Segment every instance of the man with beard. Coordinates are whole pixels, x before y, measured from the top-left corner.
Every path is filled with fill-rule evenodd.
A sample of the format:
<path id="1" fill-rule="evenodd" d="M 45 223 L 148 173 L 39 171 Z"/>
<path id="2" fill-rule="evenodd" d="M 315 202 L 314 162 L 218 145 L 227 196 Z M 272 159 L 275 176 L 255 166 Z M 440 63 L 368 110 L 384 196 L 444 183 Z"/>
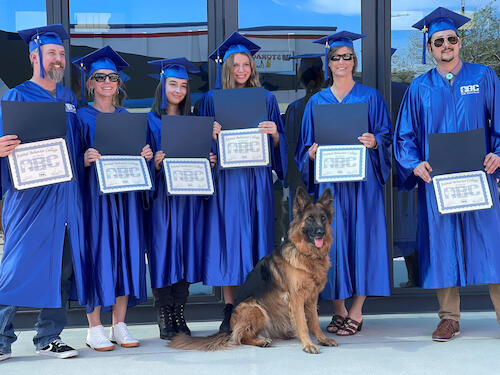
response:
<path id="1" fill-rule="evenodd" d="M 2 97 L 2 101 L 64 102 L 66 110 L 66 141 L 75 176 L 73 181 L 17 191 L 13 188 L 6 159 L 21 142 L 15 134 L 3 134 L 3 124 L 0 116 L 0 162 L 1 194 L 5 196 L 3 211 L 3 221 L 5 232 L 4 254 L 0 267 L 0 362 L 11 357 L 11 344 L 17 339 L 12 322 L 19 306 L 41 308 L 35 328 L 36 334 L 33 340 L 38 354 L 61 358 L 75 357 L 78 352 L 62 341 L 59 336 L 66 323 L 66 310 L 68 298 L 77 299 L 83 306 L 86 302 L 87 268 L 84 253 L 83 226 L 78 178 L 83 172 L 83 166 L 80 134 L 76 114 L 76 98 L 72 91 L 58 84 L 63 79 L 66 62 L 62 39 L 70 39 L 61 24 L 19 31 L 20 36 L 29 44 L 29 57 L 33 67 L 33 75 L 31 79 L 6 92 Z"/>
<path id="2" fill-rule="evenodd" d="M 500 229 L 500 206 L 498 196 L 492 194 L 493 207 L 489 209 L 439 215 L 431 181 L 432 166 L 428 163 L 428 133 L 448 133 L 484 129 L 486 148 L 484 167 L 491 193 L 496 189 L 496 177 L 500 176 L 500 125 L 499 80 L 494 71 L 487 66 L 462 62 L 459 57 L 461 42 L 456 30 L 470 19 L 440 7 L 412 26 L 430 35 L 425 45 L 436 61 L 437 67 L 416 78 L 406 92 L 396 126 L 394 148 L 401 188 L 410 190 L 418 184 L 418 229 L 417 240 L 419 263 L 420 283 L 423 288 L 437 289 L 440 323 L 431 338 L 436 341 L 447 341 L 459 334 L 460 302 L 458 287 L 482 283 L 489 284 L 489 291 L 500 324 Z"/>

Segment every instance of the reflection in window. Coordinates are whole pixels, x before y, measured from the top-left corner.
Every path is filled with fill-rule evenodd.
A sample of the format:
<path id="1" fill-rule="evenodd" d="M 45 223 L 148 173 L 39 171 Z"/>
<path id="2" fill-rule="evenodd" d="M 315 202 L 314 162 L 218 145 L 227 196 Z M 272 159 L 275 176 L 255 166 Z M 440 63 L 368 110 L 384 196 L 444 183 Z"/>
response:
<path id="1" fill-rule="evenodd" d="M 159 72 L 147 62 L 151 60 L 184 56 L 200 68 L 201 72 L 191 76 L 190 84 L 192 93 L 191 103 L 195 103 L 208 88 L 207 53 L 208 44 L 206 14 L 207 7 L 206 0 L 197 0 L 186 3 L 168 4 L 168 12 L 162 11 L 166 3 L 159 1 L 138 2 L 129 0 L 104 2 L 96 1 L 71 0 L 70 5 L 71 37 L 71 58 L 85 55 L 108 44 L 119 53 L 130 65 L 124 72 L 129 78 L 125 85 L 127 97 L 124 102 L 124 107 L 138 111 L 148 111 L 151 106 L 155 89 L 159 81 Z M 81 92 L 80 87 L 79 72 L 73 67 L 72 89 L 77 93 Z"/>

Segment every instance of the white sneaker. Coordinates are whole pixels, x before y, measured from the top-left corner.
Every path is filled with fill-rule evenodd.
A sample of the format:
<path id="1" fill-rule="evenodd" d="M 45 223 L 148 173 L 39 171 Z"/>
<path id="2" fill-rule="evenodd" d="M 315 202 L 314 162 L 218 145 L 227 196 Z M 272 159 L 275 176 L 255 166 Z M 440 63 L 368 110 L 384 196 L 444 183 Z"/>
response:
<path id="1" fill-rule="evenodd" d="M 115 325 L 111 327 L 110 334 L 110 341 L 119 345 L 126 348 L 133 347 L 137 347 L 140 345 L 139 341 L 132 336 L 128 330 L 127 326 L 124 322 L 120 322 Z"/>
<path id="2" fill-rule="evenodd" d="M 36 353 L 41 355 L 53 357 L 61 359 L 76 357 L 79 352 L 59 339 L 56 339 L 50 343 L 46 346 L 36 351 Z"/>
<path id="3" fill-rule="evenodd" d="M 0 351 L 0 361 L 3 361 L 9 359 L 11 357 L 11 353 L 1 353 Z"/>
<path id="4" fill-rule="evenodd" d="M 86 345 L 93 349 L 97 351 L 111 351 L 116 347 L 108 339 L 105 334 L 103 326 L 99 325 L 100 326 L 93 327 L 88 329 L 87 337 L 86 341 Z"/>

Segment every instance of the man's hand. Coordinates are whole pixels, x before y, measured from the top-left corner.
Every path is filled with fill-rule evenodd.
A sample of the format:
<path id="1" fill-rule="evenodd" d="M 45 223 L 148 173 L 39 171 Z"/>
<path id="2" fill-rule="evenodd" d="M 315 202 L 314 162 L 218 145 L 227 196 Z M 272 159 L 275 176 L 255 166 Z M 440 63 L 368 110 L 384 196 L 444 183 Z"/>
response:
<path id="1" fill-rule="evenodd" d="M 90 148 L 86 150 L 84 154 L 84 166 L 87 167 L 88 167 L 102 156 L 100 154 L 96 149 L 92 148 Z"/>
<path id="2" fill-rule="evenodd" d="M 485 171 L 489 174 L 493 174 L 500 166 L 500 157 L 497 155 L 493 153 L 488 153 L 490 154 L 487 154 L 484 161 Z"/>
<path id="3" fill-rule="evenodd" d="M 413 172 L 416 176 L 421 178 L 421 179 L 427 183 L 430 183 L 432 180 L 430 174 L 428 173 L 433 171 L 430 165 L 427 161 L 423 161 L 415 168 Z"/>
<path id="4" fill-rule="evenodd" d="M 0 157 L 4 157 L 9 155 L 12 154 L 15 149 L 21 142 L 18 138 L 17 135 L 6 135 L 2 137 L 0 137 Z"/>

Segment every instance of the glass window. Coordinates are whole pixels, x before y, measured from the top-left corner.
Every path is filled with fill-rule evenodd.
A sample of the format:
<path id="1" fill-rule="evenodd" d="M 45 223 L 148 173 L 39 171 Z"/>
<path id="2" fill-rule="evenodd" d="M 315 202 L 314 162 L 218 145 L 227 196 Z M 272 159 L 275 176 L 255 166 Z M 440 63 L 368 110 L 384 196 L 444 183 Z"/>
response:
<path id="1" fill-rule="evenodd" d="M 392 47 L 397 49 L 392 57 L 392 118 L 395 123 L 401 101 L 407 87 L 415 77 L 436 66 L 431 54 L 427 52 L 426 65 L 422 64 L 422 32 L 410 27 L 415 23 L 436 8 L 435 2 L 421 2 L 417 3 L 393 1 L 391 12 L 391 31 Z M 463 60 L 469 62 L 474 62 L 489 65 L 499 74 L 500 70 L 500 63 L 495 55 L 498 50 L 498 43 L 500 31 L 498 16 L 499 5 L 496 1 L 482 0 L 467 2 L 456 0 L 448 0 L 438 4 L 472 18 L 472 22 L 465 25 L 459 32 L 462 45 L 460 53 Z M 418 285 L 417 224 L 417 191 L 405 192 L 398 192 L 396 171 L 393 167 L 393 209 L 394 287 L 412 287 Z"/>
<path id="2" fill-rule="evenodd" d="M 207 7 L 206 0 L 197 0 L 181 3 L 169 2 L 168 6 L 163 2 L 158 0 L 143 2 L 132 0 L 109 1 L 105 2 L 94 0 L 70 0 L 71 46 L 71 57 L 74 58 L 85 55 L 106 45 L 112 46 L 131 66 L 123 72 L 130 78 L 125 84 L 126 96 L 124 107 L 133 111 L 149 111 L 159 77 L 159 72 L 146 62 L 151 60 L 184 56 L 200 68 L 201 72 L 193 76 L 190 82 L 191 92 L 191 103 L 195 103 L 208 88 L 207 55 Z M 77 95 L 81 92 L 79 71 L 73 66 L 72 87 Z"/>
<path id="3" fill-rule="evenodd" d="M 0 0 L 0 47 L 2 51 L 9 51 L 9 53 L 3 53 L 0 63 L 0 97 L 7 90 L 30 78 L 32 74 L 31 67 L 28 56 L 28 51 L 26 45 L 18 35 L 16 31 L 39 26 L 45 26 L 47 23 L 45 0 L 22 0 L 16 1 Z"/>

